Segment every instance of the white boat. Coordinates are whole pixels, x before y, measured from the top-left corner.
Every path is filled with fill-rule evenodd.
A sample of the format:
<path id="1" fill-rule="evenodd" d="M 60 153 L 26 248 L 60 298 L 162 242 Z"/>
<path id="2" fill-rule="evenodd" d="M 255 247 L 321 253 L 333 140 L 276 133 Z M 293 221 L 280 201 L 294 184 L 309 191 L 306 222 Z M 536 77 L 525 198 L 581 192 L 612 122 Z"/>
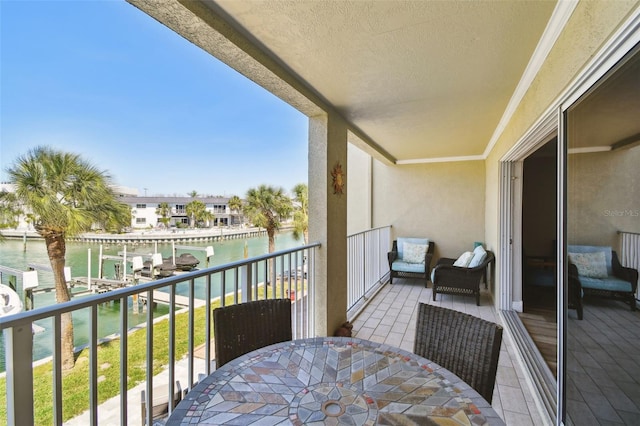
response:
<path id="1" fill-rule="evenodd" d="M 21 300 L 19 295 L 11 287 L 1 284 L 0 285 L 0 317 L 10 315 L 21 312 L 23 309 L 23 304 Z"/>

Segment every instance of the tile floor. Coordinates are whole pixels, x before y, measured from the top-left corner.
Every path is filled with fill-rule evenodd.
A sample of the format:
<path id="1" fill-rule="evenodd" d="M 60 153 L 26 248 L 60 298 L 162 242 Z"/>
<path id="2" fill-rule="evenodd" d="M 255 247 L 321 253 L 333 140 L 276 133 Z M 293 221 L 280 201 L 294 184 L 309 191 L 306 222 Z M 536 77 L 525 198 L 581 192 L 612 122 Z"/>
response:
<path id="1" fill-rule="evenodd" d="M 500 323 L 500 319 L 494 308 L 488 292 L 483 291 L 481 297 L 481 306 L 476 306 L 474 297 L 446 295 L 438 295 L 435 303 L 432 299 L 432 289 L 423 287 L 419 280 L 396 279 L 393 285 L 385 285 L 353 322 L 355 337 L 393 345 L 412 352 L 414 340 L 418 302 L 433 304 L 460 311 L 492 321 Z M 525 378 L 523 372 L 514 355 L 513 345 L 508 333 L 504 333 L 492 405 L 507 425 L 527 426 L 544 424 Z"/>
<path id="2" fill-rule="evenodd" d="M 582 321 L 570 318 L 567 331 L 568 339 L 567 374 L 567 397 L 568 425 L 640 425 L 640 326 L 640 311 L 632 312 L 627 305 L 618 301 L 589 298 L 584 301 L 584 317 Z"/>

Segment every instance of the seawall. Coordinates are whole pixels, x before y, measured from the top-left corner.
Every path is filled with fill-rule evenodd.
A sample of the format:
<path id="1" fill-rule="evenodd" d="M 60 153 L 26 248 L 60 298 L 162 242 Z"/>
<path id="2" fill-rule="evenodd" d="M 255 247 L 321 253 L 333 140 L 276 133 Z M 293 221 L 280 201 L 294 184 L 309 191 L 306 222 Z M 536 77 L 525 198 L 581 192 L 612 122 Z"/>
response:
<path id="1" fill-rule="evenodd" d="M 153 230 L 138 230 L 128 233 L 117 234 L 95 233 L 85 233 L 75 236 L 66 238 L 67 242 L 102 243 L 109 244 L 145 243 L 192 242 L 213 242 L 231 239 L 242 239 L 267 235 L 264 228 L 251 227 L 253 228 L 219 228 L 197 229 Z M 32 230 L 5 230 L 0 231 L 2 236 L 8 239 L 42 239 L 42 237 Z M 283 226 L 280 231 L 290 229 Z"/>

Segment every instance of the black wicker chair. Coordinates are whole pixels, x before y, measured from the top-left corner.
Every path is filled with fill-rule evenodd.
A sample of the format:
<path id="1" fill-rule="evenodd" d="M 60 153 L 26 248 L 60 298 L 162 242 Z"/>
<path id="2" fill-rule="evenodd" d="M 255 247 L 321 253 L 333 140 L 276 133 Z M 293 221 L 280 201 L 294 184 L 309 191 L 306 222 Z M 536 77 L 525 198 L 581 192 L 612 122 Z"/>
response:
<path id="1" fill-rule="evenodd" d="M 435 302 L 437 293 L 443 294 L 474 295 L 476 298 L 476 304 L 480 306 L 480 282 L 484 278 L 486 289 L 488 281 L 488 266 L 496 260 L 492 251 L 487 251 L 487 255 L 481 264 L 476 267 L 471 268 L 452 266 L 457 259 L 447 258 L 440 258 L 433 270 L 433 299 Z"/>
<path id="2" fill-rule="evenodd" d="M 398 270 L 394 268 L 394 263 L 398 258 L 398 240 L 393 240 L 392 251 L 388 252 L 388 262 L 390 270 L 390 284 L 393 284 L 393 278 L 405 277 L 406 278 L 420 278 L 424 279 L 425 287 L 427 287 L 430 279 L 430 267 L 434 252 L 435 245 L 433 241 L 429 241 L 427 250 L 425 254 L 424 266 L 420 272 L 410 272 Z M 409 242 L 411 242 L 411 238 L 408 238 Z"/>
<path id="3" fill-rule="evenodd" d="M 464 313 L 441 307 L 420 303 L 418 310 L 418 315 L 414 345 L 414 353 L 430 360 L 445 368 L 455 374 L 477 391 L 487 402 L 491 403 L 495 382 L 503 331 L 502 327 L 494 323 Z"/>
<path id="4" fill-rule="evenodd" d="M 287 299 L 269 299 L 244 303 L 217 308 L 213 310 L 214 322 L 214 336 L 216 365 L 218 369 L 228 362 L 251 351 L 276 343 L 292 340 L 291 300 Z"/>

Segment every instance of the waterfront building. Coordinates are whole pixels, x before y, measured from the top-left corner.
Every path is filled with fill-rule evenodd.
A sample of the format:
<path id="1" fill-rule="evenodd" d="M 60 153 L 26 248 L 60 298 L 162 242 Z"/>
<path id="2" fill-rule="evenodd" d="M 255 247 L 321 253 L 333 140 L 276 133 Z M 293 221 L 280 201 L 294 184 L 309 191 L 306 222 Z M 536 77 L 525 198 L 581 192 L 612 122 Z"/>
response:
<path id="1" fill-rule="evenodd" d="M 131 229 L 143 229 L 164 227 L 161 220 L 162 216 L 158 208 L 163 203 L 168 203 L 170 210 L 168 214 L 168 228 L 191 226 L 186 207 L 189 203 L 195 200 L 203 203 L 207 212 L 211 213 L 211 218 L 197 225 L 207 228 L 223 226 L 239 226 L 245 223 L 244 217 L 241 211 L 232 211 L 228 204 L 231 197 L 200 196 L 196 198 L 180 196 L 138 196 L 138 191 L 134 188 L 115 185 L 111 187 L 119 201 L 128 205 L 131 210 Z M 31 229 L 24 214 L 19 219 L 19 225 L 15 228 L 19 230 L 27 230 Z M 0 191 L 12 192 L 15 190 L 14 185 L 4 182 L 0 182 Z"/>
<path id="2" fill-rule="evenodd" d="M 157 196 L 126 196 L 119 199 L 130 206 L 132 215 L 131 226 L 134 229 L 154 228 L 163 226 L 161 221 L 162 217 L 158 207 L 163 203 L 167 203 L 170 207 L 168 227 L 190 226 L 190 220 L 188 216 L 186 205 L 195 200 L 204 203 L 208 212 L 212 214 L 212 218 L 200 224 L 204 227 L 229 226 L 238 226 L 244 223 L 244 219 L 241 213 L 233 211 L 228 207 L 229 197 L 201 197 Z"/>

